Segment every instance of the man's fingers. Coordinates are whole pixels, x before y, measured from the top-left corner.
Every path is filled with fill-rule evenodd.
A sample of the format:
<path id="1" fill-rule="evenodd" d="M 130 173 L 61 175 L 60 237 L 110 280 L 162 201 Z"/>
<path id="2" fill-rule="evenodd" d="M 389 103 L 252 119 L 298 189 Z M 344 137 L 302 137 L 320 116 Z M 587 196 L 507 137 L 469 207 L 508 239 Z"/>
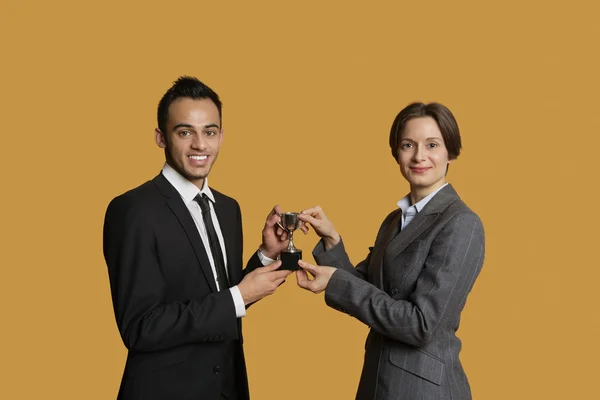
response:
<path id="1" fill-rule="evenodd" d="M 274 281 L 275 285 L 278 286 L 279 286 L 285 282 L 286 278 L 280 278 L 282 279 L 278 279 Z"/>
<path id="2" fill-rule="evenodd" d="M 268 216 L 266 221 L 266 225 L 269 227 L 273 227 L 280 219 L 279 215 L 280 213 L 280 209 L 278 205 L 276 205 L 271 211 Z"/>
<path id="3" fill-rule="evenodd" d="M 281 279 L 284 279 L 292 273 L 292 271 L 286 270 L 275 270 L 277 271 L 273 271 L 269 272 L 269 278 L 272 282 L 273 281 Z"/>
<path id="4" fill-rule="evenodd" d="M 277 260 L 272 263 L 266 266 L 259 268 L 260 269 L 265 272 L 268 272 L 277 270 L 281 265 L 281 260 Z"/>
<path id="5" fill-rule="evenodd" d="M 280 241 L 284 241 L 288 240 L 288 238 L 289 234 L 285 231 L 282 231 L 280 235 L 279 233 L 279 239 Z"/>

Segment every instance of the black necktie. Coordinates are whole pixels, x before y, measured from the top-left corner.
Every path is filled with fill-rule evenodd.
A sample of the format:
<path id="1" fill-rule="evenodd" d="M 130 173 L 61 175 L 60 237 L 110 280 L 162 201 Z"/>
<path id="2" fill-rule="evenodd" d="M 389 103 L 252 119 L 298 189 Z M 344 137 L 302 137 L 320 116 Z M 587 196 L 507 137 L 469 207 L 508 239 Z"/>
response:
<path id="1" fill-rule="evenodd" d="M 211 215 L 209 201 L 208 197 L 204 194 L 199 194 L 193 199 L 198 202 L 201 208 L 204 222 L 207 232 L 211 251 L 217 275 L 217 280 L 219 284 L 219 290 L 224 290 L 229 288 L 229 281 L 226 273 L 223 255 L 216 231 L 214 227 Z"/>

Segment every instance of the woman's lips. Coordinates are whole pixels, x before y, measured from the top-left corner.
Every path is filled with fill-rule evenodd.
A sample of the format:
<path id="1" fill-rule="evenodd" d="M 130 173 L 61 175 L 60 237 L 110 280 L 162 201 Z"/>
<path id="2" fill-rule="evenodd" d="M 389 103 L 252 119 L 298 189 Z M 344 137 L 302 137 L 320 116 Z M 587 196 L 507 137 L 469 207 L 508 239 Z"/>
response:
<path id="1" fill-rule="evenodd" d="M 430 169 L 432 168 L 430 167 L 410 167 L 410 170 L 414 172 L 419 174 L 424 173 Z"/>

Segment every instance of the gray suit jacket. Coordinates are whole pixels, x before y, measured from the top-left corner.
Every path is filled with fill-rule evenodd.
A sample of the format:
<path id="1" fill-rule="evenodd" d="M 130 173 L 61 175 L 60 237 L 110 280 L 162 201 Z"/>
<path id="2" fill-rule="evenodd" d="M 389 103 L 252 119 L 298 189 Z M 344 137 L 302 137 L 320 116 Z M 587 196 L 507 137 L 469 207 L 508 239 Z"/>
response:
<path id="1" fill-rule="evenodd" d="M 367 258 L 355 267 L 350 262 L 342 241 L 332 249 L 326 251 L 321 240 L 313 252 L 317 264 L 337 267 L 326 289 L 325 298 L 327 304 L 360 320 L 371 328 L 365 344 L 366 354 L 356 399 L 399 400 L 464 400 L 471 399 L 470 387 L 458 357 L 462 343 L 456 336 L 462 310 L 473 284 L 481 269 L 484 258 L 484 230 L 479 217 L 464 204 L 449 184 L 438 192 L 405 229 L 399 232 L 401 209 L 396 210 L 386 217 Z"/>

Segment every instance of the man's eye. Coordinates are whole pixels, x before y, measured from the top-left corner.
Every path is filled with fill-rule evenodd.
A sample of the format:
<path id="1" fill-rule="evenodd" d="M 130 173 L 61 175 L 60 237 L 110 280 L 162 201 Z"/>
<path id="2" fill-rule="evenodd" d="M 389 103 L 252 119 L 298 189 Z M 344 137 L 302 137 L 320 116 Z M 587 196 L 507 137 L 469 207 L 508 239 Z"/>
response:
<path id="1" fill-rule="evenodd" d="M 216 132 L 214 131 L 207 131 L 206 134 L 208 136 L 212 136 L 216 135 Z"/>
<path id="2" fill-rule="evenodd" d="M 181 131 L 178 133 L 182 136 L 187 136 L 191 135 L 191 132 L 187 130 L 183 130 L 185 131 Z"/>

